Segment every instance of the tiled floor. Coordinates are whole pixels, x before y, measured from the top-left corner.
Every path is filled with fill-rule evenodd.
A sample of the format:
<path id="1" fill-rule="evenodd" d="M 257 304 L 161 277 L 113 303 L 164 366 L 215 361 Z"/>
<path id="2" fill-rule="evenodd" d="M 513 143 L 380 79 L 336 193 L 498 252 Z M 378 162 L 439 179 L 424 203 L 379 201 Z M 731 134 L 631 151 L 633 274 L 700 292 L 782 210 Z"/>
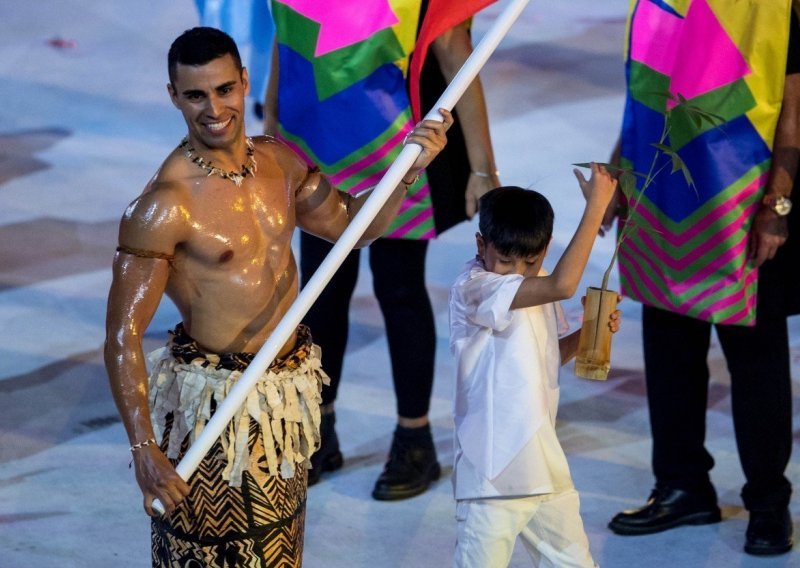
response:
<path id="1" fill-rule="evenodd" d="M 101 359 L 109 269 L 119 215 L 182 136 L 184 124 L 166 96 L 166 50 L 174 36 L 197 22 L 193 1 L 108 2 L 40 0 L 0 4 L 0 375 L 0 566 L 7 568 L 77 567 L 82 568 L 141 567 L 149 564 L 148 525 L 128 461 L 127 443 L 110 396 Z M 627 1 L 533 1 L 483 72 L 499 165 L 504 183 L 536 187 L 553 201 L 558 221 L 552 257 L 561 253 L 579 218 L 581 198 L 569 164 L 608 157 L 621 120 L 623 83 L 621 48 Z M 769 560 L 746 557 L 740 552 L 747 518 L 738 495 L 742 481 L 732 431 L 727 373 L 718 347 L 710 354 L 713 382 L 708 420 L 708 445 L 718 463 L 713 472 L 725 519 L 720 525 L 679 529 L 648 537 L 624 538 L 612 535 L 604 525 L 617 510 L 639 504 L 650 490 L 649 444 L 639 337 L 639 307 L 626 301 L 624 327 L 615 339 L 613 376 L 602 384 L 574 378 L 571 367 L 564 368 L 559 430 L 582 500 L 585 525 L 598 563 L 606 567 L 723 567 L 800 566 L 800 551 Z M 390 443 L 394 410 L 385 337 L 365 266 L 353 305 L 350 345 L 337 413 L 347 466 L 309 491 L 305 563 L 306 567 L 437 567 L 449 565 L 454 537 L 453 503 L 447 474 L 427 494 L 401 503 L 377 503 L 368 496 Z M 428 283 L 438 322 L 437 376 L 431 414 L 441 462 L 451 463 L 450 403 L 454 365 L 447 348 L 446 300 L 449 286 L 463 262 L 473 255 L 474 223 L 464 223 L 430 245 Z M 585 285 L 596 284 L 611 254 L 611 242 L 600 240 L 585 276 Z M 152 324 L 147 344 L 157 347 L 177 315 L 166 301 Z M 791 324 L 795 376 L 800 362 L 800 320 Z M 474 36 L 478 38 L 505 3 L 478 16 Z M 796 485 L 800 480 L 797 450 L 787 473 Z M 573 322 L 580 314 L 577 299 L 564 304 Z M 518 549 L 513 566 L 527 566 L 525 554 Z"/>

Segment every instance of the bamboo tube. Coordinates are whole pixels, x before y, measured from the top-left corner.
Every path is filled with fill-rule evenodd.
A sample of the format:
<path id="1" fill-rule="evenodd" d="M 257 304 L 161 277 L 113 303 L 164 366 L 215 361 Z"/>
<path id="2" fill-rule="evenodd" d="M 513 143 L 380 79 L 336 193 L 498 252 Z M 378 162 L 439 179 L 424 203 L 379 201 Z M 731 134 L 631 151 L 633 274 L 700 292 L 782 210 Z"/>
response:
<path id="1" fill-rule="evenodd" d="M 610 315 L 616 310 L 618 301 L 618 292 L 591 287 L 587 291 L 582 324 L 575 364 L 575 374 L 580 377 L 595 380 L 606 380 L 610 369 L 611 345 L 613 334 L 608 326 Z"/>

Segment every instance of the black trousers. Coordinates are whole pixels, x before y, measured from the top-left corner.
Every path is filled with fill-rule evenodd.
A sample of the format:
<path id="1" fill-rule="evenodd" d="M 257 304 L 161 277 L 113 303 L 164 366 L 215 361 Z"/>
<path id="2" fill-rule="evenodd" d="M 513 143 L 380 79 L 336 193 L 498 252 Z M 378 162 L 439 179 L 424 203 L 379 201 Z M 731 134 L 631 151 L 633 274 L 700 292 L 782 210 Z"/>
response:
<path id="1" fill-rule="evenodd" d="M 788 506 L 792 487 L 784 474 L 790 457 L 792 441 L 791 385 L 787 322 L 783 301 L 784 278 L 773 270 L 775 261 L 770 261 L 760 268 L 756 327 L 715 325 L 731 377 L 732 414 L 739 456 L 746 480 L 741 496 L 748 510 L 765 510 Z M 715 462 L 704 446 L 709 377 L 707 362 L 712 324 L 645 305 L 643 311 L 643 333 L 646 379 L 653 443 L 653 470 L 658 484 L 686 490 L 708 490 L 711 486 L 708 474 Z"/>
<path id="2" fill-rule="evenodd" d="M 369 260 L 373 278 L 373 288 L 384 318 L 390 354 L 398 416 L 416 418 L 428 415 L 433 382 L 436 338 L 433 312 L 425 285 L 425 263 L 428 241 L 381 238 L 369 246 Z M 323 404 L 329 404 L 335 401 L 340 383 L 349 327 L 349 306 L 357 280 L 359 268 L 359 250 L 353 250 L 347 258 L 306 316 L 304 323 L 310 327 L 315 342 L 322 347 L 322 366 L 331 379 L 331 385 L 323 387 L 322 394 Z M 305 285 L 332 248 L 331 243 L 301 232 L 300 250 L 301 284 Z"/>

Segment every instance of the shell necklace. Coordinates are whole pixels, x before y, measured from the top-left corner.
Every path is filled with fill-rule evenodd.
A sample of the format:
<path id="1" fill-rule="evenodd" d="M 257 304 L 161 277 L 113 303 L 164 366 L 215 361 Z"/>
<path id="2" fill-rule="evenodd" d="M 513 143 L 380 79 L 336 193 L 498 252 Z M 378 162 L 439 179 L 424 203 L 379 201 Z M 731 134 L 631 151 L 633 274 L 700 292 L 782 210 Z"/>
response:
<path id="1" fill-rule="evenodd" d="M 243 164 L 240 171 L 227 171 L 212 165 L 212 162 L 206 160 L 197 154 L 195 148 L 189 144 L 188 137 L 184 137 L 178 146 L 185 151 L 185 155 L 194 163 L 199 167 L 207 172 L 207 177 L 216 175 L 234 182 L 237 187 L 241 187 L 244 179 L 248 175 L 253 176 L 257 170 L 257 165 L 254 146 L 250 138 L 246 138 L 247 150 L 247 164 Z"/>

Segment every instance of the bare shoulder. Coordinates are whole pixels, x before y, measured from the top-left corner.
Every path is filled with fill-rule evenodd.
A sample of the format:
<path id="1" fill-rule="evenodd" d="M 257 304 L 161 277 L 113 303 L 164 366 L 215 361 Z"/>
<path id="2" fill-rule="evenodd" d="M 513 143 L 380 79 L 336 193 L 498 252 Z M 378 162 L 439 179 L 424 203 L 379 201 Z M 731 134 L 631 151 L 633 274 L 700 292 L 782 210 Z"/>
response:
<path id="1" fill-rule="evenodd" d="M 189 171 L 173 152 L 165 161 L 137 198 L 132 201 L 123 214 L 120 225 L 119 244 L 127 247 L 169 254 L 173 253 L 175 245 L 182 240 L 191 207 L 190 193 L 189 189 L 191 180 Z"/>
<path id="2" fill-rule="evenodd" d="M 256 156 L 260 167 L 264 163 L 281 170 L 286 178 L 295 186 L 299 184 L 307 176 L 309 169 L 308 164 L 287 144 L 278 138 L 268 135 L 263 135 L 251 138 L 256 150 Z"/>
<path id="3" fill-rule="evenodd" d="M 253 143 L 258 151 L 273 152 L 287 152 L 294 153 L 285 142 L 274 136 L 266 134 L 250 137 L 250 139 Z"/>

